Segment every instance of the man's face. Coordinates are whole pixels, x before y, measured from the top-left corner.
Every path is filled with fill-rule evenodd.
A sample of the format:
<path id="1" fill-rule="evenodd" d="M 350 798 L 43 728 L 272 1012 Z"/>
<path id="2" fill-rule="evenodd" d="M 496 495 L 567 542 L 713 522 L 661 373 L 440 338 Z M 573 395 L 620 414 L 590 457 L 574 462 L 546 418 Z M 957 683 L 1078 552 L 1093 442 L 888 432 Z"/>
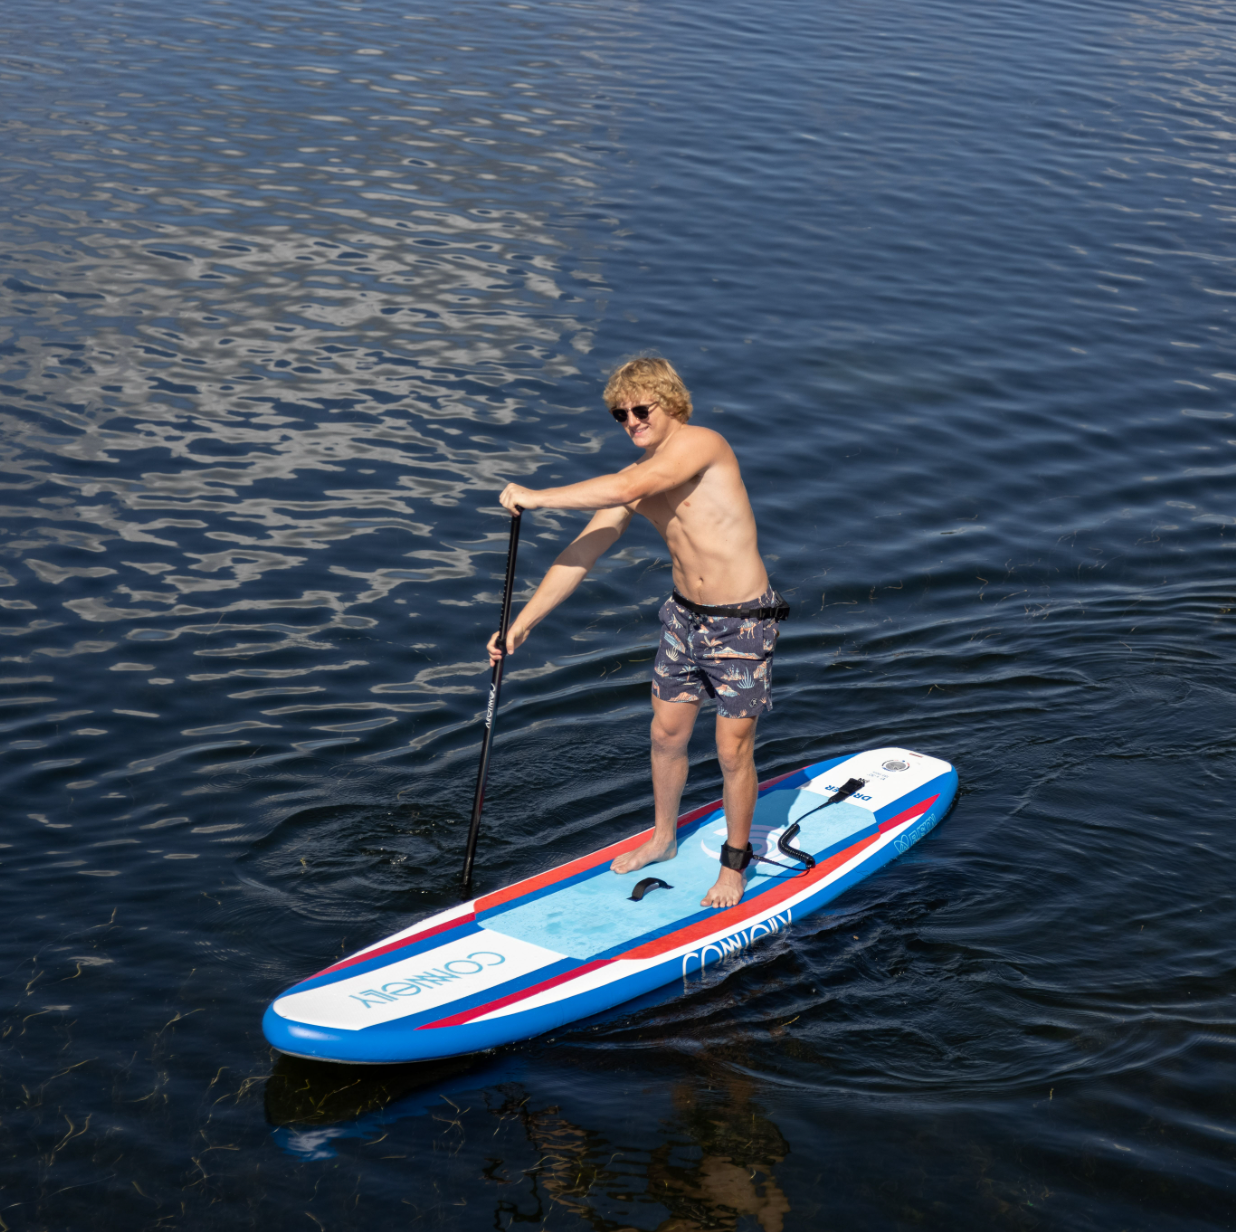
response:
<path id="1" fill-rule="evenodd" d="M 655 397 L 649 396 L 623 398 L 610 409 L 615 418 L 619 420 L 634 444 L 645 449 L 659 444 L 663 441 L 677 421 L 665 411 Z"/>

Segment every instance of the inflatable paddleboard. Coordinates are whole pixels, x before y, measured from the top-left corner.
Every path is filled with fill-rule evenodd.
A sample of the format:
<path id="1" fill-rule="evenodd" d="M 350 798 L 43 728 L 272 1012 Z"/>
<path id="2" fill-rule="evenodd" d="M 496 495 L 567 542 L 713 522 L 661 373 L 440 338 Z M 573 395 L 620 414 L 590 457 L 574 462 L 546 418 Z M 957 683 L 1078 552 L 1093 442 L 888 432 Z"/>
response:
<path id="1" fill-rule="evenodd" d="M 614 1007 L 673 981 L 686 980 L 740 949 L 785 930 L 912 846 L 946 814 L 957 790 L 957 771 L 943 760 L 897 748 L 882 748 L 817 763 L 761 784 L 751 832 L 754 853 L 778 863 L 752 862 L 742 902 L 730 908 L 701 908 L 700 901 L 716 879 L 727 826 L 720 800 L 680 817 L 677 858 L 620 876 L 609 871 L 610 860 L 646 841 L 650 830 L 439 914 L 355 953 L 290 988 L 267 1009 L 262 1026 L 269 1043 L 287 1054 L 348 1063 L 408 1062 L 471 1053 L 535 1036 Z M 782 854 L 777 841 L 797 823 L 792 849 L 813 857 L 812 867 Z M 663 883 L 632 893 L 652 875 Z"/>

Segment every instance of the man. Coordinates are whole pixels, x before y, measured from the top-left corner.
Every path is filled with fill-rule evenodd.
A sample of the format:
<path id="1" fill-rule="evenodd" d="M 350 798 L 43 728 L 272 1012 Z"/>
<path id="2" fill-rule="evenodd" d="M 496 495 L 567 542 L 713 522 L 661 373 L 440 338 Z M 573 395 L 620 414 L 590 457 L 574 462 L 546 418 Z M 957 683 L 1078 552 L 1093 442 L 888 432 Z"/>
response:
<path id="1" fill-rule="evenodd" d="M 537 623 L 574 591 L 595 562 L 621 535 L 636 512 L 649 519 L 665 539 L 672 558 L 674 593 L 659 610 L 663 628 L 652 679 L 652 769 L 655 809 L 655 833 L 646 843 L 612 861 L 613 872 L 626 873 L 675 856 L 679 803 L 688 772 L 688 743 L 704 695 L 717 700 L 716 745 L 723 776 L 727 833 L 718 880 L 702 901 L 705 907 L 730 907 L 743 897 L 745 869 L 753 856 L 748 838 L 758 788 L 753 753 L 757 716 L 772 708 L 770 667 L 778 633 L 776 623 L 788 610 L 772 588 L 758 550 L 756 525 L 735 455 L 723 437 L 711 429 L 688 425 L 692 402 L 680 377 L 664 358 L 637 358 L 617 369 L 606 386 L 603 400 L 644 456 L 619 472 L 561 487 L 536 490 L 510 483 L 499 497 L 504 508 L 598 510 L 581 534 L 561 553 L 508 631 L 507 653 L 517 650 Z M 495 632 L 488 647 L 493 663 L 503 656 Z"/>

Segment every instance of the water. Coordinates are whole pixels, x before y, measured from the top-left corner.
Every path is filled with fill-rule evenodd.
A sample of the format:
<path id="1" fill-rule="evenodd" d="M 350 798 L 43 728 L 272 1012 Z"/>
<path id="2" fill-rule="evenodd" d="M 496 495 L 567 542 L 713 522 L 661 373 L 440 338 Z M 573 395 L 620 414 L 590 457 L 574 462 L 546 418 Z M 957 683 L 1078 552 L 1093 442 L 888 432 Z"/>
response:
<path id="1" fill-rule="evenodd" d="M 1208 1228 L 1232 1225 L 1233 901 L 1233 420 L 1234 20 L 1209 3 L 772 3 L 275 4 L 11 1 L 0 20 L 3 145 L 3 705 L 7 988 L 0 1101 L 2 1228 L 762 1228 Z M 763 776 L 882 742 L 920 748 L 958 764 L 964 791 L 952 816 L 907 858 L 695 991 L 485 1057 L 426 1068 L 342 1069 L 274 1058 L 258 1029 L 268 999 L 332 958 L 455 902 L 507 536 L 500 486 L 568 482 L 625 464 L 630 450 L 598 399 L 609 366 L 656 347 L 683 370 L 703 423 L 725 432 L 741 457 L 773 579 L 792 602 L 757 752 Z M 588 851 L 648 823 L 647 681 L 669 562 L 645 525 L 533 637 L 508 674 L 476 879 L 482 891 Z M 581 518 L 538 512 L 524 529 L 519 585 L 527 593 Z M 701 722 L 686 806 L 715 797 L 720 776 Z"/>

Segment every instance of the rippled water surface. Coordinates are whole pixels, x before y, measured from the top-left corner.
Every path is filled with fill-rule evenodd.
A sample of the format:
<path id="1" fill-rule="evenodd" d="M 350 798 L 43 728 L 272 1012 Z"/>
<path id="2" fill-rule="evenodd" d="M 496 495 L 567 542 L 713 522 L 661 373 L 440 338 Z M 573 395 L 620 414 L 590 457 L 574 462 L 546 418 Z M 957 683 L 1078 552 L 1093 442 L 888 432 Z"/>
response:
<path id="1" fill-rule="evenodd" d="M 0 1077 L 0 1228 L 618 1229 L 1205 1228 L 1234 1226 L 1234 736 L 1236 161 L 1236 20 L 1221 4 L 925 1 L 399 4 L 10 0 L 0 16 L 1 503 L 0 570 L 6 994 Z M 792 601 L 757 753 L 764 777 L 872 744 L 899 743 L 954 760 L 964 785 L 953 815 L 910 855 L 692 992 L 477 1059 L 365 1071 L 275 1058 L 259 1032 L 267 1000 L 326 961 L 455 902 L 507 536 L 500 486 L 568 482 L 625 465 L 631 449 L 598 398 L 608 368 L 644 348 L 673 358 L 693 391 L 699 422 L 724 432 L 740 455 L 774 580 Z M 534 634 L 507 677 L 477 871 L 484 890 L 594 849 L 648 823 L 647 698 L 657 604 L 671 585 L 664 547 L 645 524 Z M 541 513 L 526 518 L 519 586 L 526 594 L 583 516 Z M 715 798 L 720 775 L 702 722 L 686 805 Z"/>

